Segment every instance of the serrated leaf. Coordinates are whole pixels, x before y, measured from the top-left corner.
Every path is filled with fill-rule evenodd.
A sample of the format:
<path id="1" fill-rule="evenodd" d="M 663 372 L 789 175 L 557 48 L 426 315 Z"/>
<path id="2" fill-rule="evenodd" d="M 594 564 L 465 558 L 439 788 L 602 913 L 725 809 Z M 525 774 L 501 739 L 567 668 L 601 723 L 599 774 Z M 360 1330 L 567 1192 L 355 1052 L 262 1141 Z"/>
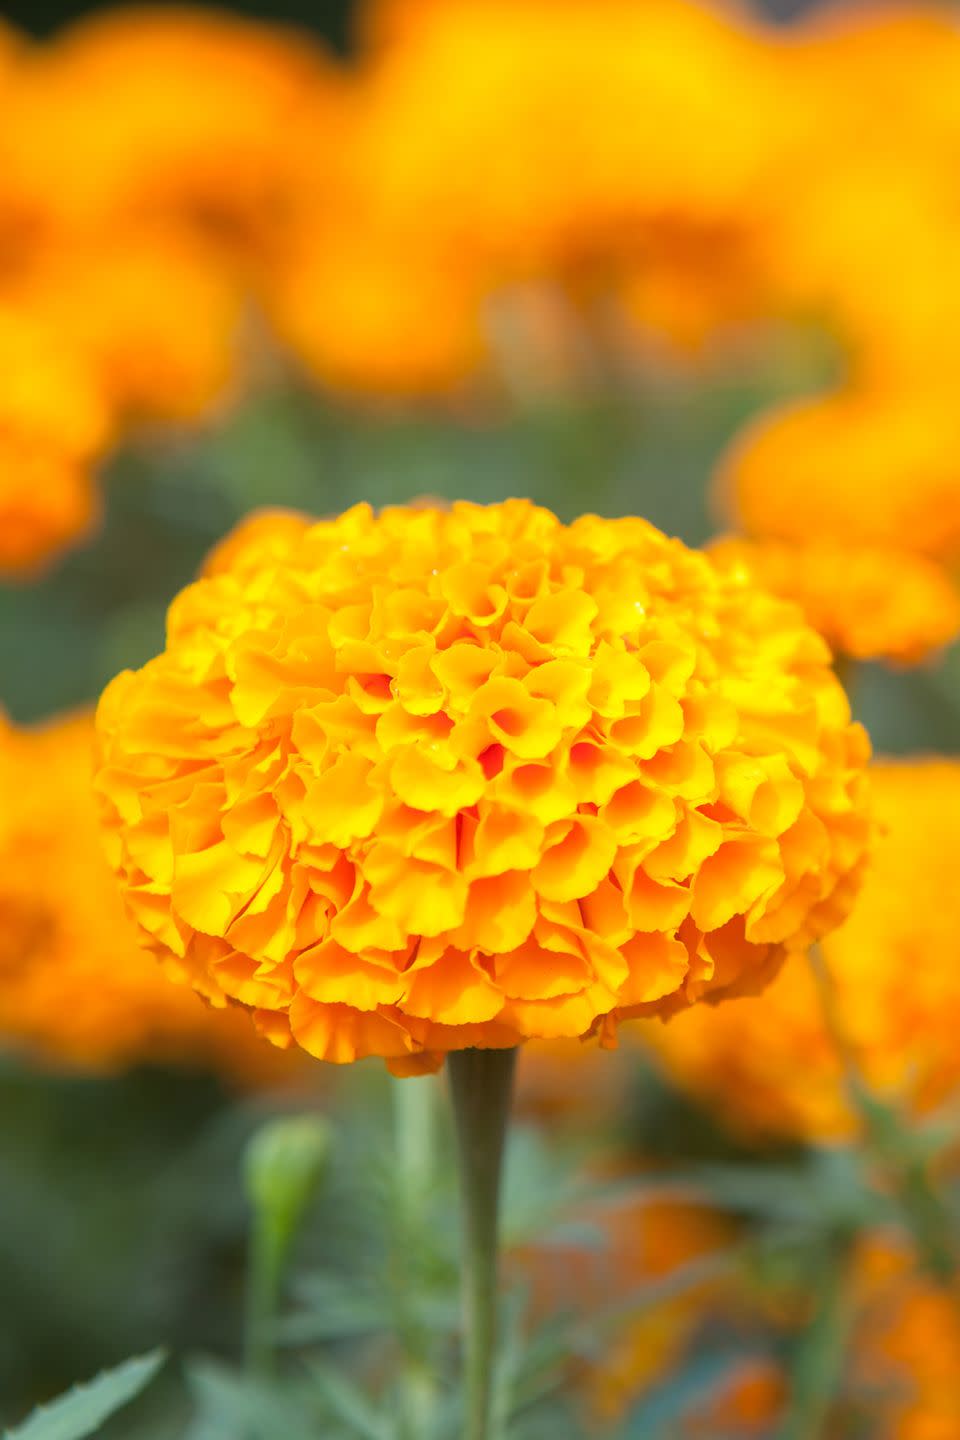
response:
<path id="1" fill-rule="evenodd" d="M 102 1372 L 89 1382 L 78 1385 L 48 1404 L 37 1408 L 19 1427 L 4 1432 L 4 1440 L 82 1440 L 96 1433 L 107 1419 L 137 1396 L 155 1376 L 166 1359 L 165 1351 L 157 1350 L 141 1357 L 135 1357 L 107 1371 Z"/>

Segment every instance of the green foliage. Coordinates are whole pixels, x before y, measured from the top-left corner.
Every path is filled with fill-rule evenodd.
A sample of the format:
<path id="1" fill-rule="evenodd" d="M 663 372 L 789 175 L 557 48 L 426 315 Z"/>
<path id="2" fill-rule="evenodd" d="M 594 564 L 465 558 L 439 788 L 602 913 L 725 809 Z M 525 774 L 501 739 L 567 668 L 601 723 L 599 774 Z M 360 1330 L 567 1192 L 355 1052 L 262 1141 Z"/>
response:
<path id="1" fill-rule="evenodd" d="M 76 1386 L 63 1396 L 37 1409 L 20 1426 L 6 1432 L 3 1440 L 82 1440 L 97 1433 L 109 1417 L 136 1397 L 155 1376 L 167 1357 L 159 1350 L 144 1356 L 131 1359 L 108 1371 L 103 1372 L 90 1382 Z"/>

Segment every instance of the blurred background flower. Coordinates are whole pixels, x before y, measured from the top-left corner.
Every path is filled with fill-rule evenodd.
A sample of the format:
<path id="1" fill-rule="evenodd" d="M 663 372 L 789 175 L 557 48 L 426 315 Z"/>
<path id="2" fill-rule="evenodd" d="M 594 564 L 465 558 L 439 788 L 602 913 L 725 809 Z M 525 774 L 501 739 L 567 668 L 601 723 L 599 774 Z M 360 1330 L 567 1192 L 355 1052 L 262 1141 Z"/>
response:
<path id="1" fill-rule="evenodd" d="M 955 849 L 952 831 L 960 819 L 960 767 L 953 761 L 931 759 L 877 762 L 873 767 L 873 790 L 881 832 L 863 895 L 849 920 L 821 945 L 844 1042 L 874 1090 L 921 1114 L 946 1101 L 957 1087 L 956 1054 L 951 1034 L 958 976 L 953 962 Z M 821 1141 L 849 1135 L 857 1122 L 844 1081 L 844 1056 L 825 1014 L 815 967 L 803 956 L 786 967 L 763 1000 L 743 999 L 702 1018 L 694 1013 L 651 1031 L 649 1041 L 681 1084 L 691 1086 L 734 1127 L 758 1127 L 770 1134 Z"/>

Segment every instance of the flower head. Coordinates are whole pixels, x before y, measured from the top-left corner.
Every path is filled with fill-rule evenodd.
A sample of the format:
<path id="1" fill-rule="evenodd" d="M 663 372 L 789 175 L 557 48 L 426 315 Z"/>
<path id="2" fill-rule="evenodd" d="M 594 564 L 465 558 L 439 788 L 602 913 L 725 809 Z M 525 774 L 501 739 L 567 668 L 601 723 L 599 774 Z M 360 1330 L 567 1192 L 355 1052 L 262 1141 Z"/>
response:
<path id="1" fill-rule="evenodd" d="M 281 1079 L 292 1072 L 237 1011 L 204 1005 L 187 985 L 174 983 L 138 943 L 137 932 L 125 914 L 114 879 L 104 859 L 90 783 L 94 735 L 93 714 L 81 711 L 35 729 L 19 729 L 0 717 L 0 873 L 0 1043 L 53 1063 L 107 1071 L 147 1061 L 207 1064 L 245 1082 Z"/>
<path id="2" fill-rule="evenodd" d="M 960 427 L 955 408 L 918 395 L 851 390 L 786 406 L 754 422 L 738 440 L 719 472 L 720 499 L 730 516 L 749 536 L 794 542 L 831 541 L 882 546 L 919 553 L 949 562 L 960 555 Z"/>
<path id="3" fill-rule="evenodd" d="M 13 288 L 18 301 L 34 315 L 57 329 L 83 357 L 115 413 L 124 422 L 156 421 L 188 422 L 203 416 L 226 401 L 237 378 L 242 305 L 240 289 L 207 246 L 180 233 L 153 226 L 141 231 L 119 228 L 90 242 L 78 238 L 37 258 Z"/>
<path id="4" fill-rule="evenodd" d="M 866 1079 L 881 1091 L 922 1111 L 943 1101 L 960 1081 L 960 1062 L 955 1037 L 960 1005 L 960 981 L 954 959 L 959 916 L 955 869 L 960 830 L 960 763 L 931 760 L 878 762 L 873 768 L 874 803 L 884 831 L 863 891 L 848 921 L 822 943 L 840 1022 Z M 668 1027 L 647 1027 L 644 1038 L 654 1046 L 672 1077 L 716 1107 L 735 1128 L 814 1140 L 850 1135 L 857 1124 L 847 1103 L 838 1048 L 825 1023 L 821 996 L 810 966 L 800 957 L 785 966 L 760 1002 L 744 998 L 723 1007 L 704 1024 L 696 1012 L 680 1016 Z"/>
<path id="5" fill-rule="evenodd" d="M 157 220 L 175 223 L 234 244 L 251 241 L 282 194 L 289 134 L 314 90 L 333 82 L 325 55 L 304 35 L 185 5 L 117 9 L 82 18 L 26 59 L 13 94 L 5 141 L 9 185 L 19 186 L 22 208 L 32 210 L 44 234 L 89 232 L 92 228 Z"/>
<path id="6" fill-rule="evenodd" d="M 960 632 L 960 595 L 946 571 L 932 559 L 897 549 L 813 539 L 805 543 L 743 540 L 730 536 L 710 544 L 709 554 L 722 569 L 740 569 L 776 594 L 798 602 L 812 627 L 824 636 L 834 651 L 859 660 L 883 659 L 900 664 L 914 664 L 953 641 Z"/>
<path id="7" fill-rule="evenodd" d="M 755 233 L 770 172 L 781 153 L 783 101 L 779 53 L 744 16 L 683 0 L 592 0 L 377 0 L 361 9 L 365 41 L 339 122 L 335 163 L 331 166 L 329 114 L 294 138 L 304 157 L 285 254 L 264 279 L 268 305 L 283 336 L 320 380 L 349 388 L 441 392 L 478 379 L 500 360 L 510 377 L 526 374 L 543 341 L 528 312 L 531 297 L 568 319 L 559 346 L 582 351 L 585 331 L 620 332 L 633 349 L 638 339 L 687 351 L 755 312 L 764 285 Z"/>
<path id="8" fill-rule="evenodd" d="M 55 329 L 20 308 L 0 307 L 0 503 L 0 574 L 31 574 L 67 545 L 80 538 L 96 516 L 98 506 L 93 469 L 111 434 L 111 415 L 95 374 L 82 356 Z"/>
<path id="9" fill-rule="evenodd" d="M 487 507 L 355 509 L 305 529 L 289 549 L 259 559 L 250 546 L 174 600 L 164 654 L 110 684 L 99 706 L 100 790 L 111 858 L 131 910 L 154 949 L 174 959 L 203 992 L 247 1004 L 274 1039 L 294 1039 L 316 1056 L 341 1062 L 376 1053 L 404 1067 L 436 1063 L 446 1050 L 597 1033 L 612 1042 L 618 1020 L 761 986 L 784 957 L 841 921 L 855 891 L 869 831 L 863 800 L 867 742 L 829 668 L 827 649 L 796 612 L 638 520 L 581 519 L 569 526 L 523 500 Z"/>

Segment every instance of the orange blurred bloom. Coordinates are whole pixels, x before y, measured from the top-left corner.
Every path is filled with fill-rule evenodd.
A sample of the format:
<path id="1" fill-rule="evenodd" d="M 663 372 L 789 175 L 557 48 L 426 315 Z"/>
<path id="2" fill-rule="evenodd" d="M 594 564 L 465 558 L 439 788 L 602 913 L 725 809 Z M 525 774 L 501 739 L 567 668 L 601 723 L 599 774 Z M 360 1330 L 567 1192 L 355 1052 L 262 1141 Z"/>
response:
<path id="1" fill-rule="evenodd" d="M 681 0 L 599 0 L 588 6 L 568 0 L 376 0 L 361 13 L 366 41 L 340 116 L 338 154 L 329 155 L 329 115 L 302 131 L 298 204 L 283 254 L 266 279 L 267 302 L 282 335 L 322 382 L 374 391 L 448 391 L 491 370 L 534 372 L 538 364 L 522 352 L 537 340 L 515 323 L 528 287 L 551 289 L 571 307 L 580 328 L 602 346 L 610 326 L 693 350 L 726 325 L 755 317 L 764 286 L 755 232 L 781 143 L 780 57 L 745 18 Z M 505 329 L 512 355 L 502 356 Z"/>
<path id="2" fill-rule="evenodd" d="M 272 1036 L 337 1062 L 375 1053 L 403 1066 L 437 1063 L 447 1049 L 597 1033 L 612 1044 L 618 1020 L 762 985 L 784 957 L 840 922 L 855 892 L 869 831 L 862 798 L 867 742 L 830 670 L 827 649 L 792 609 L 731 577 L 642 521 L 583 518 L 568 528 L 526 501 L 497 505 L 352 510 L 262 554 L 247 542 L 172 604 L 166 651 L 138 672 L 119 675 L 100 701 L 101 793 L 112 862 L 148 942 L 187 972 L 200 989 L 247 1004 Z"/>
<path id="3" fill-rule="evenodd" d="M 750 537 L 802 543 L 832 541 L 907 550 L 948 562 L 960 558 L 960 412 L 929 397 L 849 391 L 788 405 L 753 422 L 723 463 L 719 477 L 720 497 L 726 511 Z"/>
<path id="4" fill-rule="evenodd" d="M 81 20 L 35 51 L 23 65 L 6 117 L 7 184 L 20 186 L 22 209 L 35 214 L 41 234 L 70 236 L 146 222 L 181 223 L 211 238 L 225 239 L 230 252 L 257 236 L 284 195 L 285 152 L 300 113 L 318 88 L 337 83 L 325 54 L 304 35 L 189 6 L 159 5 L 104 11 Z"/>
<path id="5" fill-rule="evenodd" d="M 227 402 L 238 376 L 242 311 L 240 290 L 213 253 L 183 236 L 153 228 L 136 234 L 117 230 L 91 243 L 78 242 L 53 249 L 11 288 L 20 304 L 61 332 L 84 357 L 122 422 L 197 420 Z"/>
<path id="6" fill-rule="evenodd" d="M 783 33 L 784 73 L 803 137 L 782 165 L 782 190 L 768 235 L 772 264 L 791 304 L 823 318 L 847 346 L 860 383 L 955 388 L 947 373 L 956 371 L 960 314 L 960 222 L 955 203 L 955 173 L 960 156 L 960 28 L 949 8 L 923 3 L 863 6 L 848 4 L 816 7 L 811 15 Z"/>
<path id="7" fill-rule="evenodd" d="M 892 1238 L 877 1236 L 864 1243 L 857 1262 L 856 1289 L 861 1311 L 852 1346 L 851 1378 L 853 1386 L 878 1396 L 875 1404 L 882 1407 L 885 1434 L 892 1440 L 953 1440 L 960 1431 L 960 1388 L 956 1382 L 960 1367 L 960 1298 L 953 1287 L 935 1282 L 917 1273 L 912 1256 Z"/>
<path id="8" fill-rule="evenodd" d="M 960 632 L 960 594 L 946 572 L 932 560 L 905 551 L 826 540 L 795 544 L 743 540 L 730 536 L 710 544 L 707 551 L 721 568 L 742 572 L 784 598 L 798 602 L 810 624 L 824 636 L 834 651 L 858 660 L 884 660 L 913 665 L 954 640 Z"/>
<path id="9" fill-rule="evenodd" d="M 884 831 L 862 894 L 848 921 L 821 946 L 835 991 L 839 1020 L 867 1081 L 883 1094 L 922 1112 L 942 1102 L 960 1082 L 960 1058 L 955 1037 L 960 1004 L 960 978 L 953 960 L 957 925 L 956 853 L 960 837 L 960 762 L 929 760 L 879 762 L 872 767 L 875 804 Z M 843 1086 L 840 1058 L 826 1025 L 818 985 L 807 962 L 799 956 L 788 963 L 760 1000 L 741 998 L 706 1015 L 692 1010 L 666 1026 L 645 1027 L 643 1035 L 677 1083 L 695 1092 L 735 1128 L 817 1141 L 849 1137 L 857 1128 Z"/>
<path id="10" fill-rule="evenodd" d="M 106 401 L 88 364 L 58 333 L 24 310 L 0 306 L 0 509 L 0 575 L 29 576 L 85 534 L 97 515 L 98 505 L 93 470 L 111 435 L 111 418 Z"/>
<path id="11" fill-rule="evenodd" d="M 583 1218 L 599 1228 L 603 1244 L 580 1253 L 564 1254 L 562 1267 L 553 1253 L 544 1286 L 553 1281 L 548 1313 L 571 1309 L 585 1317 L 617 1315 L 616 1323 L 592 1323 L 595 1352 L 587 1358 L 581 1378 L 586 1404 L 594 1420 L 605 1426 L 621 1418 L 629 1405 L 666 1378 L 691 1346 L 711 1309 L 726 1290 L 727 1278 L 709 1262 L 730 1244 L 730 1228 L 723 1218 L 702 1205 L 676 1199 L 648 1197 Z M 631 1297 L 662 1282 L 667 1292 L 673 1282 L 677 1293 L 651 1296 L 630 1310 Z"/>
<path id="12" fill-rule="evenodd" d="M 838 1440 L 851 1434 L 882 1435 L 888 1440 L 954 1440 L 960 1425 L 960 1392 L 955 1384 L 960 1355 L 960 1312 L 956 1293 L 917 1272 L 915 1258 L 894 1233 L 867 1233 L 851 1258 L 846 1299 L 852 1323 L 846 1342 L 840 1388 L 821 1429 L 825 1440 Z M 726 1435 L 766 1437 L 783 1424 L 791 1378 L 774 1357 L 775 1345 L 770 1346 L 770 1359 L 758 1354 L 734 1365 L 713 1384 L 704 1400 L 694 1399 L 673 1433 L 690 1440 Z M 715 1283 L 690 1288 L 682 1314 L 677 1300 L 669 1302 L 659 1327 L 660 1345 L 651 1352 L 662 1362 L 652 1378 L 667 1379 L 682 1357 L 682 1346 L 706 1323 L 721 1317 L 735 1296 L 731 1286 Z M 650 1353 L 639 1349 L 634 1367 L 623 1367 L 614 1415 L 642 1396 L 651 1383 Z M 794 1324 L 809 1324 L 810 1294 L 781 1295 Z M 630 1249 L 619 1247 L 608 1258 L 612 1269 L 631 1267 Z M 683 1236 L 683 1214 L 664 1210 L 677 1236 Z M 648 1326 L 654 1335 L 659 1306 L 649 1311 Z M 675 1346 L 664 1348 L 672 1317 Z M 717 1242 L 723 1239 L 722 1223 L 714 1220 Z M 601 1369 L 596 1380 L 602 1387 L 606 1372 Z"/>
<path id="13" fill-rule="evenodd" d="M 141 949 L 103 855 L 90 782 L 94 733 L 92 713 L 78 712 L 37 729 L 20 729 L 0 718 L 0 792 L 5 797 L 0 817 L 0 1044 L 56 1064 L 106 1071 L 147 1062 L 203 1063 L 247 1083 L 293 1076 L 293 1067 L 260 1039 L 238 1012 L 205 1006 L 189 987 L 171 982 L 151 955 Z"/>

